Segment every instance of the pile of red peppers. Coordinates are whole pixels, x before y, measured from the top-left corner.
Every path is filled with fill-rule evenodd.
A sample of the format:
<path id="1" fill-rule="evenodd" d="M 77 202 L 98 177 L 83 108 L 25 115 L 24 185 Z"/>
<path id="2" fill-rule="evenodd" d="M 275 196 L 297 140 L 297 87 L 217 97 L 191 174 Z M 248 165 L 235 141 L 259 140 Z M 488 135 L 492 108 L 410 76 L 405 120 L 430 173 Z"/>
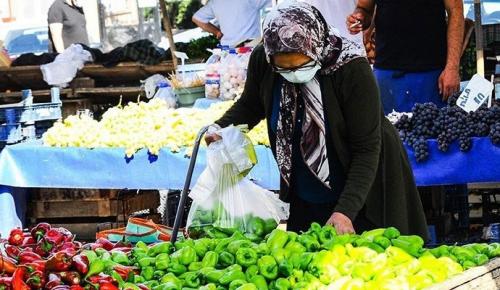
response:
<path id="1" fill-rule="evenodd" d="M 99 239 L 94 243 L 84 245 L 75 240 L 75 236 L 67 229 L 60 227 L 53 227 L 47 223 L 41 223 L 33 227 L 30 232 L 19 229 L 12 230 L 7 240 L 0 240 L 0 290 L 27 290 L 32 289 L 65 290 L 95 289 L 110 290 L 119 290 L 113 277 L 99 273 L 89 275 L 89 258 L 83 253 L 88 250 L 104 249 L 108 251 L 115 251 L 126 252 L 130 251 L 130 246 L 122 243 L 113 243 L 105 239 Z M 120 271 L 127 273 L 134 269 L 123 267 L 117 267 L 116 272 Z"/>

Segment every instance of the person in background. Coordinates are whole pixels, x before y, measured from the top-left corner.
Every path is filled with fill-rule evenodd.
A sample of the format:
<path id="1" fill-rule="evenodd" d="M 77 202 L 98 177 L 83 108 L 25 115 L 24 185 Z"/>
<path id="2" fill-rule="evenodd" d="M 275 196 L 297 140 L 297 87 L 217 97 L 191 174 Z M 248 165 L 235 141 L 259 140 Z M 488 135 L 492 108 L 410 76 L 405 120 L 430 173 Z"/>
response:
<path id="1" fill-rule="evenodd" d="M 241 97 L 213 126 L 218 127 L 245 124 L 252 128 L 262 120 L 267 119 L 269 140 L 281 174 L 280 199 L 290 203 L 290 217 L 287 223 L 287 229 L 293 231 L 307 230 L 312 222 L 334 225 L 339 234 L 359 232 L 380 227 L 394 226 L 406 234 L 418 234 L 424 238 L 428 236 L 424 213 L 406 153 L 398 133 L 383 114 L 377 86 L 371 69 L 359 45 L 341 37 L 337 30 L 328 25 L 318 9 L 304 2 L 287 1 L 280 4 L 269 13 L 264 23 L 263 44 L 256 47 L 250 58 L 245 87 Z M 220 136 L 213 133 L 205 135 L 207 143 L 219 140 Z"/>
<path id="2" fill-rule="evenodd" d="M 209 0 L 206 5 L 196 12 L 192 18 L 193 22 L 202 29 L 212 34 L 220 41 L 222 45 L 235 46 L 245 41 L 261 37 L 260 11 L 264 8 L 271 5 L 271 0 Z M 213 20 L 217 20 L 219 27 L 213 24 Z"/>
<path id="3" fill-rule="evenodd" d="M 86 21 L 83 9 L 79 4 L 77 0 L 55 0 L 49 9 L 48 13 L 49 35 L 49 50 L 52 52 L 62 53 L 66 48 L 75 43 L 81 43 L 89 46 L 89 41 L 86 26 Z"/>
<path id="4" fill-rule="evenodd" d="M 341 35 L 354 42 L 359 44 L 362 48 L 364 46 L 362 34 L 351 34 L 345 25 L 345 18 L 352 13 L 352 12 L 356 7 L 357 0 L 301 0 L 302 2 L 306 2 L 310 4 L 320 10 L 323 16 L 328 23 L 335 28 L 338 29 Z"/>
<path id="5" fill-rule="evenodd" d="M 401 112 L 409 112 L 415 103 L 433 102 L 440 106 L 444 106 L 448 98 L 459 90 L 460 81 L 459 66 L 462 49 L 464 25 L 463 6 L 462 0 L 437 0 L 429 1 L 403 0 L 399 1 L 383 0 L 358 0 L 357 5 L 353 13 L 347 17 L 347 27 L 351 33 L 355 35 L 370 27 L 374 16 L 375 36 L 376 49 L 374 71 L 380 90 L 385 113 L 387 114 L 395 110 Z"/>

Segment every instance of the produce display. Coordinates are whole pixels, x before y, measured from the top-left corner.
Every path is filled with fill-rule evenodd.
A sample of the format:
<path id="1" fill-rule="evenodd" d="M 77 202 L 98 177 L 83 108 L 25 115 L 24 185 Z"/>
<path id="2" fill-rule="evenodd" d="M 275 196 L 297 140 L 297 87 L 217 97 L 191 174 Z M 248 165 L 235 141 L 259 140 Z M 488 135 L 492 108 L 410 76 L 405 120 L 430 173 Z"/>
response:
<path id="1" fill-rule="evenodd" d="M 74 241 L 74 236 L 63 228 L 53 228 L 48 224 L 41 223 L 28 232 L 17 229 L 12 231 L 9 238 L 0 244 L 1 253 L 0 289 L 52 289 L 56 290 L 81 289 L 182 290 L 197 289 L 214 290 L 218 289 L 245 290 L 280 289 L 422 289 L 433 284 L 441 282 L 470 268 L 487 263 L 492 258 L 500 256 L 500 244 L 474 244 L 463 246 L 442 246 L 432 249 L 425 249 L 423 240 L 417 236 L 402 236 L 396 228 L 376 229 L 357 235 L 337 235 L 334 228 L 313 223 L 308 231 L 300 234 L 275 229 L 262 240 L 251 241 L 238 231 L 227 237 L 178 240 L 175 244 L 164 242 L 151 245 L 139 242 L 134 246 L 122 243 L 112 243 L 102 238 L 93 243 L 83 244 Z"/>
<path id="2" fill-rule="evenodd" d="M 425 161 L 429 155 L 429 150 L 427 142 L 430 139 L 437 139 L 439 150 L 446 152 L 452 142 L 458 142 L 460 151 L 465 152 L 469 151 L 472 146 L 472 137 L 490 137 L 493 144 L 500 145 L 500 108 L 497 104 L 489 108 L 485 104 L 475 112 L 467 113 L 455 104 L 456 98 L 451 98 L 448 106 L 439 109 L 434 103 L 415 104 L 412 110 L 411 114 L 394 114 L 391 118 L 393 119 L 395 127 L 399 130 L 402 141 L 412 147 L 415 153 L 415 157 L 418 162 Z"/>
<path id="3" fill-rule="evenodd" d="M 100 122 L 88 116 L 70 116 L 63 121 L 57 122 L 43 136 L 44 145 L 56 147 L 72 147 L 95 148 L 103 147 L 124 148 L 127 157 L 131 157 L 139 150 L 145 148 L 153 155 L 158 155 L 161 148 L 167 148 L 173 152 L 178 152 L 185 147 L 189 153 L 189 147 L 193 146 L 198 131 L 204 126 L 211 124 L 223 115 L 231 106 L 234 102 L 223 102 L 212 105 L 209 109 L 204 110 L 200 109 L 182 108 L 174 110 L 168 107 L 164 100 L 153 99 L 148 102 L 129 103 L 126 107 L 119 105 L 109 109 L 104 113 Z M 269 146 L 266 123 L 263 121 L 249 132 L 249 136 L 254 143 Z"/>

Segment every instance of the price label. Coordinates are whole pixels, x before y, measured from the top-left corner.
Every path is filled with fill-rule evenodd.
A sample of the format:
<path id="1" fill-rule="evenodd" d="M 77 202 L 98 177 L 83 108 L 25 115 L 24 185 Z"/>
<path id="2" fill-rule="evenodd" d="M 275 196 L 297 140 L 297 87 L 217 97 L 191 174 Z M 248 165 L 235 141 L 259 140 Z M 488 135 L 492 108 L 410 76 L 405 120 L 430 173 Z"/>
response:
<path id="1" fill-rule="evenodd" d="M 475 74 L 469 82 L 457 100 L 456 104 L 461 108 L 467 112 L 473 112 L 477 110 L 482 104 L 489 100 L 492 96 L 492 92 L 494 87 L 492 83 L 485 79 L 481 75 Z"/>

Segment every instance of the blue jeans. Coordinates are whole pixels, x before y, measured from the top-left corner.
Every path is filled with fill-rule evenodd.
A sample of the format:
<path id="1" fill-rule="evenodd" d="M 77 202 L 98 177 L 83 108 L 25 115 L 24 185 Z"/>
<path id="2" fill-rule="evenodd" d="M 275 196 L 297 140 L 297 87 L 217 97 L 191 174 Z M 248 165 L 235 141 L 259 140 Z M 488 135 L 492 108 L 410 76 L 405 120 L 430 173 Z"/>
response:
<path id="1" fill-rule="evenodd" d="M 390 113 L 394 110 L 400 112 L 411 112 L 413 105 L 417 103 L 434 102 L 439 108 L 446 105 L 439 93 L 438 84 L 438 78 L 443 70 L 435 70 L 423 72 L 404 72 L 395 70 L 374 69 L 374 73 L 377 80 L 381 95 L 385 115 Z"/>

